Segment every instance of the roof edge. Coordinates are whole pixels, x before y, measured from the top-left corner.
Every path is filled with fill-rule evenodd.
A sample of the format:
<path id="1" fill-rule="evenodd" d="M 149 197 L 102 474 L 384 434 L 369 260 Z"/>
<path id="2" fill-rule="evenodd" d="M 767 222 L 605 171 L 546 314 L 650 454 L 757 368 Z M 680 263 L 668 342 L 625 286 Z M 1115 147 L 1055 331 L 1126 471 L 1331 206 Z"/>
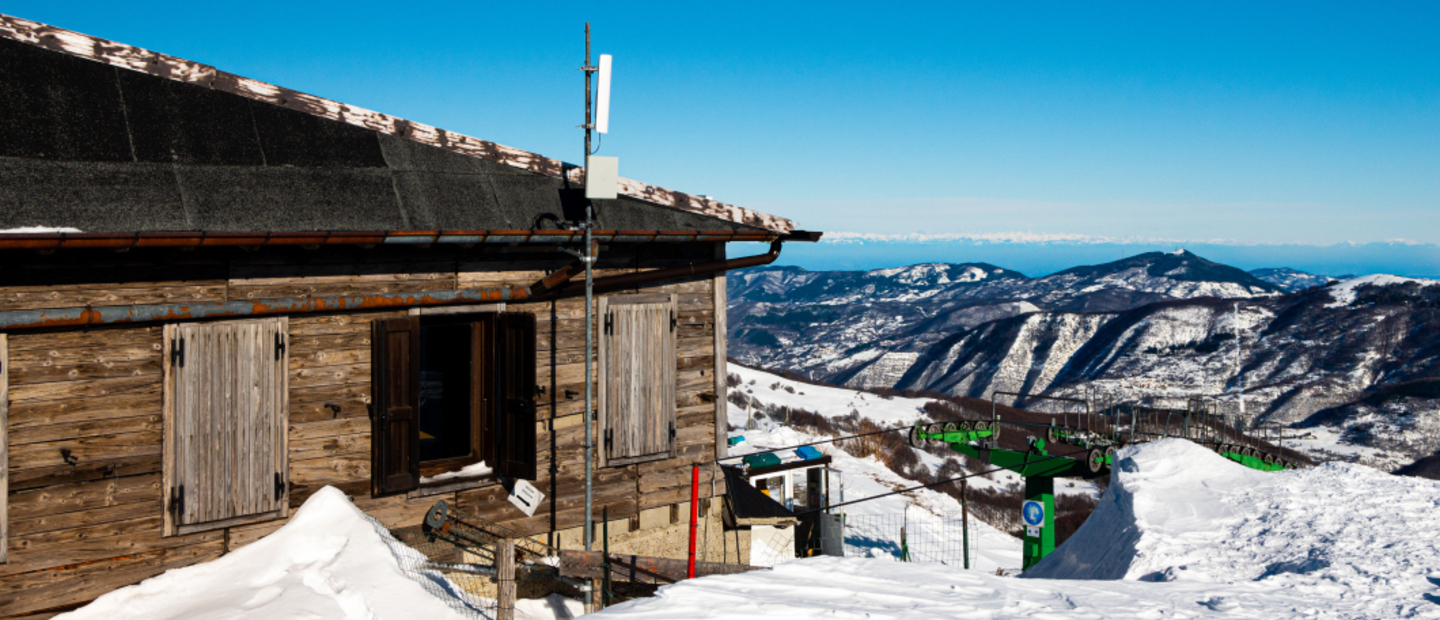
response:
<path id="1" fill-rule="evenodd" d="M 212 66 L 0 13 L 0 37 L 53 51 L 163 78 L 202 86 L 462 154 L 577 183 L 584 183 L 584 168 L 533 153 L 255 80 L 221 71 Z M 619 181 L 619 194 L 660 206 L 702 215 L 778 233 L 789 233 L 796 227 L 791 220 L 622 177 Z"/>

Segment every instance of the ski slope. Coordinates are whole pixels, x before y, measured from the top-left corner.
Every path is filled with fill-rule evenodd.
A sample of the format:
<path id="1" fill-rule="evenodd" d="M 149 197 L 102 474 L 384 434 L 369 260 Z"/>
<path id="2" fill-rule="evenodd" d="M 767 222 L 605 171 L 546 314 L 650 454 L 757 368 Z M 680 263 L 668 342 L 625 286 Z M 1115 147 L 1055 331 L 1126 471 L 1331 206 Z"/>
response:
<path id="1" fill-rule="evenodd" d="M 1345 619 L 1440 618 L 1440 482 L 1389 475 L 1360 465 L 1334 463 L 1307 470 L 1267 473 L 1251 471 L 1184 440 L 1168 440 L 1124 448 L 1100 508 L 1064 546 L 1020 579 L 931 564 L 902 564 L 862 558 L 811 558 L 783 564 L 769 571 L 693 580 L 662 588 L 656 597 L 633 601 L 605 610 L 596 617 L 641 620 L 667 618 L 727 619 L 890 618 L 972 619 L 1045 618 L 1322 618 Z"/>
<path id="2" fill-rule="evenodd" d="M 847 553 L 894 561 L 900 547 L 899 523 L 904 522 L 912 534 L 911 540 L 922 541 L 947 537 L 943 520 L 950 519 L 950 531 L 963 511 L 958 501 L 939 491 L 924 489 L 843 507 L 845 513 L 862 517 L 851 521 L 859 527 L 847 527 L 846 543 Z M 810 410 L 833 419 L 856 412 L 886 427 L 911 426 L 922 416 L 922 408 L 929 399 L 885 398 L 856 390 L 818 386 L 792 381 L 767 372 L 730 364 L 730 372 L 743 380 L 739 388 L 760 403 Z M 849 502 L 882 495 L 918 484 L 900 476 L 874 457 L 858 458 L 830 443 L 815 447 L 832 458 L 832 468 L 844 474 L 843 500 Z M 998 570 L 1018 571 L 1021 563 L 1020 540 L 972 517 L 970 523 L 972 570 L 992 573 Z M 730 436 L 744 436 L 746 440 L 730 448 L 730 455 L 750 454 L 829 439 L 795 430 L 765 418 L 755 429 L 731 431 Z M 1019 483 L 1019 476 L 998 472 L 991 477 L 971 479 L 970 484 L 980 487 Z M 730 403 L 728 412 L 730 425 L 744 429 L 753 412 Z M 944 460 L 921 451 L 918 456 L 934 472 Z M 1093 485 L 1065 490 L 1071 492 L 1093 492 Z M 890 528 L 878 531 L 872 524 L 893 524 Z M 886 522 L 863 517 L 894 517 Z"/>

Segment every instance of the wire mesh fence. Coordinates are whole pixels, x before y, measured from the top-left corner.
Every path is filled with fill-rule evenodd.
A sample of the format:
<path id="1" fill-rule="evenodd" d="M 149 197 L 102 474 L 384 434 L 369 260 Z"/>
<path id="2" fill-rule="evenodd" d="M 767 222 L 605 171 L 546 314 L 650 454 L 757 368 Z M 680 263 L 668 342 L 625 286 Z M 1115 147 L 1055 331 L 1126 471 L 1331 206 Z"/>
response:
<path id="1" fill-rule="evenodd" d="M 844 514 L 844 546 L 846 556 L 877 557 L 890 557 L 902 561 L 939 563 L 956 566 L 965 566 L 967 554 L 971 562 L 975 562 L 978 540 L 977 536 L 970 536 L 967 547 L 962 515 L 938 515 L 917 511 L 906 514 Z"/>
<path id="2" fill-rule="evenodd" d="M 400 558 L 401 568 L 408 576 L 463 616 L 475 620 L 496 620 L 498 613 L 498 585 L 496 579 L 495 549 L 493 545 L 479 545 L 467 548 L 460 547 L 427 534 L 415 526 L 390 531 L 396 540 L 414 552 Z"/>
<path id="3" fill-rule="evenodd" d="M 968 551 L 972 567 L 978 558 L 979 541 L 977 536 L 970 536 L 967 545 L 963 517 L 959 514 L 938 515 L 916 511 L 908 514 L 837 514 L 843 533 L 843 555 L 863 557 L 889 557 L 899 561 L 940 563 L 959 567 L 965 565 Z M 807 542 L 805 532 L 798 526 L 782 528 L 755 526 L 751 531 L 750 564 L 756 566 L 772 566 L 795 558 L 836 552 Z"/>
<path id="4" fill-rule="evenodd" d="M 411 553 L 400 557 L 401 568 L 407 575 L 464 617 L 474 620 L 495 620 L 502 617 L 500 606 L 500 587 L 496 541 L 478 541 L 463 546 L 456 544 L 455 539 L 434 535 L 417 526 L 391 530 L 391 535 Z M 569 599 L 581 599 L 582 593 L 577 582 L 560 577 L 555 558 L 530 554 L 521 549 L 515 562 L 513 599 L 544 599 L 553 593 Z M 557 617 L 569 617 L 564 610 L 556 610 Z"/>

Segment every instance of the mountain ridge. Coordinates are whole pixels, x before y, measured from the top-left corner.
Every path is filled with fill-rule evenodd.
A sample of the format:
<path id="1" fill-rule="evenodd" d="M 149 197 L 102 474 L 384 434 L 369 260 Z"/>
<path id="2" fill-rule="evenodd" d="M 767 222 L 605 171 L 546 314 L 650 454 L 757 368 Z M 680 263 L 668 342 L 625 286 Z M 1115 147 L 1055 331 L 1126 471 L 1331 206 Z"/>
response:
<path id="1" fill-rule="evenodd" d="M 1235 393 L 1244 381 L 1248 421 L 1330 427 L 1350 440 L 1415 458 L 1440 448 L 1440 414 L 1426 395 L 1386 400 L 1381 407 L 1365 398 L 1389 384 L 1440 375 L 1440 287 L 1434 281 L 1372 276 L 1282 292 L 1284 286 L 1186 252 L 1156 253 L 1031 278 L 980 262 L 950 268 L 938 263 L 863 272 L 810 272 L 793 268 L 743 271 L 730 275 L 731 353 L 740 362 L 788 369 L 822 380 L 855 386 L 934 390 L 960 396 L 987 398 L 996 390 L 1058 395 L 1103 393 L 1135 403 L 1184 409 L 1191 398 L 1206 398 L 1236 410 Z M 776 273 L 761 302 L 752 294 L 758 281 Z M 986 276 L 955 282 L 967 267 L 986 271 Z"/>

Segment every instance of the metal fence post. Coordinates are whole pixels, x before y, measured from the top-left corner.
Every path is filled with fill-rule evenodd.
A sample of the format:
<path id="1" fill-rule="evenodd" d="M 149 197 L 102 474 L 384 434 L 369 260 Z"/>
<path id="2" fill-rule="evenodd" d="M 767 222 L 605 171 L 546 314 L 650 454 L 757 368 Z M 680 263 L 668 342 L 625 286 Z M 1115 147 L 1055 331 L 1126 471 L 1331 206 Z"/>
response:
<path id="1" fill-rule="evenodd" d="M 968 570 L 970 566 L 968 524 L 968 484 L 966 479 L 961 479 L 962 527 L 963 567 Z"/>

